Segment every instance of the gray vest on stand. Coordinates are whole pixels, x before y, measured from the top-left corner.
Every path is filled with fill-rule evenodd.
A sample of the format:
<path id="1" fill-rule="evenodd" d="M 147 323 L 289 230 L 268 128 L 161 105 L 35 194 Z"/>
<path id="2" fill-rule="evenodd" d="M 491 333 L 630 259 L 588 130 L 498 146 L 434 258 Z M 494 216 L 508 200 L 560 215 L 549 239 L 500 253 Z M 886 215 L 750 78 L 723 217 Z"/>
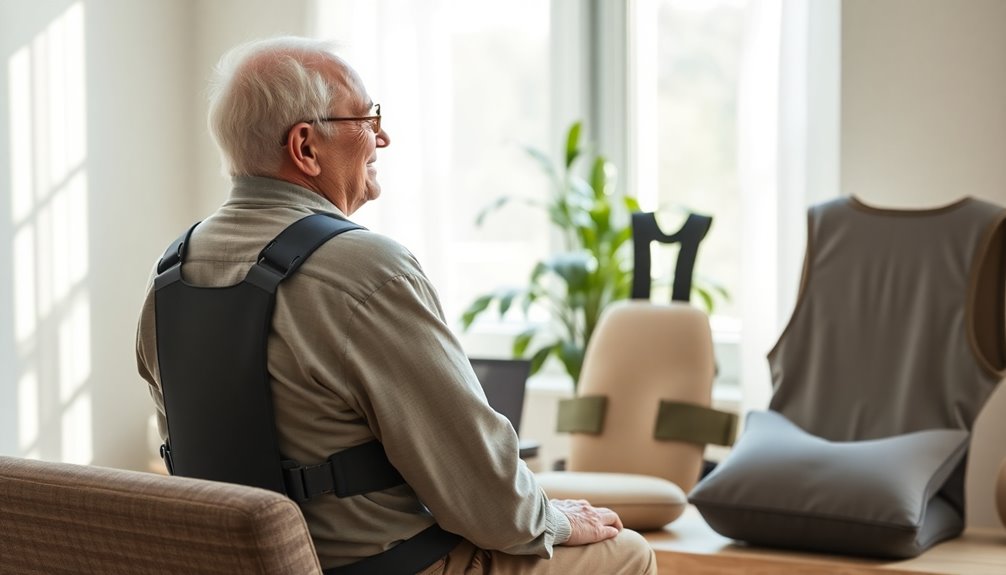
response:
<path id="1" fill-rule="evenodd" d="M 1006 212 L 1002 207 L 969 197 L 942 208 L 926 210 L 891 210 L 869 207 L 855 199 L 842 198 L 813 207 L 808 213 L 808 245 L 798 301 L 792 318 L 769 357 L 774 389 L 770 407 L 810 433 L 831 441 L 869 440 L 933 428 L 970 429 L 987 398 L 1006 373 L 1006 342 L 1004 288 L 1006 272 L 1003 249 Z M 963 516 L 963 462 L 941 494 Z"/>
<path id="2" fill-rule="evenodd" d="M 1006 372 L 1006 209 L 969 197 L 945 207 L 927 210 L 891 210 L 868 207 L 855 199 L 842 198 L 812 207 L 809 212 L 807 251 L 799 297 L 791 319 L 769 357 L 774 389 L 769 411 L 748 413 L 744 431 L 728 457 L 689 494 L 711 528 L 726 536 L 761 545 L 887 558 L 913 557 L 964 530 L 964 472 L 971 428 L 984 403 Z"/>

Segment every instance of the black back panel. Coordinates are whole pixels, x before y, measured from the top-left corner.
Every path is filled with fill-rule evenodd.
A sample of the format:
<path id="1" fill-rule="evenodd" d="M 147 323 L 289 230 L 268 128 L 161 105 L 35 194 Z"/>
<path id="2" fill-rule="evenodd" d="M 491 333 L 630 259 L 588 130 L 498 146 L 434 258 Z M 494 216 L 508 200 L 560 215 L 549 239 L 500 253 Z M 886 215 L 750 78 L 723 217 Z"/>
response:
<path id="1" fill-rule="evenodd" d="M 192 228 L 170 246 L 158 268 L 159 273 L 155 280 L 155 306 L 160 378 L 168 428 L 172 474 L 243 484 L 286 493 L 281 455 L 276 437 L 271 385 L 267 367 L 267 344 L 278 285 L 297 270 L 317 247 L 338 234 L 362 227 L 327 214 L 314 214 L 291 224 L 264 248 L 242 283 L 218 289 L 188 285 L 180 276 Z"/>
<path id="2" fill-rule="evenodd" d="M 266 342 L 272 316 L 272 294 L 248 283 L 216 289 L 190 287 L 178 280 L 157 291 L 156 303 L 158 342 L 171 342 L 160 346 L 158 352 L 174 471 L 178 475 L 244 484 L 284 492 L 266 361 Z"/>

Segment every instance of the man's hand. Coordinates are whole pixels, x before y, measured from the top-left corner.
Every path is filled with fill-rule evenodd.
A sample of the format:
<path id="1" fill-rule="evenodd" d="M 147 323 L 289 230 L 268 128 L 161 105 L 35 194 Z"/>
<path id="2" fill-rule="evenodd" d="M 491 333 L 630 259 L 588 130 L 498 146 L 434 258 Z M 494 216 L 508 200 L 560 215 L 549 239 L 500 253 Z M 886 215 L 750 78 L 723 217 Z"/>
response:
<path id="1" fill-rule="evenodd" d="M 569 546 L 586 545 L 615 537 L 623 527 L 622 523 L 617 514 L 608 508 L 594 507 L 584 500 L 564 500 L 552 499 L 552 504 L 567 516 L 571 525 L 571 533 L 569 538 L 563 545 Z"/>

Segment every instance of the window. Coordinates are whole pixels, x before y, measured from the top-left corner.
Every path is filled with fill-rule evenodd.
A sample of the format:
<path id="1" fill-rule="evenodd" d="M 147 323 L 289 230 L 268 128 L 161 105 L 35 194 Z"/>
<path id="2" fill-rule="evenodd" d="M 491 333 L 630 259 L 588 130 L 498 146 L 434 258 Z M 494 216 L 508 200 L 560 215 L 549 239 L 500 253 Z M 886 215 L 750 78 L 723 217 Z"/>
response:
<path id="1" fill-rule="evenodd" d="M 738 306 L 736 302 L 740 287 L 741 206 L 737 156 L 739 82 L 749 10 L 747 0 L 654 0 L 636 2 L 636 25 L 650 28 L 635 36 L 636 91 L 639 121 L 632 125 L 640 153 L 633 158 L 640 173 L 639 199 L 644 210 L 655 211 L 664 230 L 670 234 L 682 224 L 687 210 L 714 216 L 713 225 L 701 247 L 696 269 L 696 280 L 703 285 L 719 284 L 731 294 L 731 301 L 717 301 L 715 327 L 728 331 L 737 329 Z M 654 286 L 654 298 L 660 301 L 669 300 L 671 274 L 676 250 L 654 244 L 653 270 L 666 276 Z"/>
<path id="2" fill-rule="evenodd" d="M 504 285 L 522 285 L 537 258 L 549 248 L 549 229 L 546 214 L 515 201 L 488 217 L 480 228 L 475 225 L 477 214 L 495 199 L 505 195 L 528 198 L 540 197 L 549 192 L 547 178 L 524 150 L 525 145 L 549 150 L 550 110 L 550 3 L 537 0 L 440 0 L 418 3 L 381 0 L 365 3 L 342 0 L 318 0 L 317 36 L 344 42 L 339 52 L 359 71 L 375 101 L 380 101 L 392 145 L 377 156 L 383 198 L 364 206 L 353 219 L 399 241 L 414 252 L 439 290 L 449 320 L 453 323 L 476 296 Z"/>

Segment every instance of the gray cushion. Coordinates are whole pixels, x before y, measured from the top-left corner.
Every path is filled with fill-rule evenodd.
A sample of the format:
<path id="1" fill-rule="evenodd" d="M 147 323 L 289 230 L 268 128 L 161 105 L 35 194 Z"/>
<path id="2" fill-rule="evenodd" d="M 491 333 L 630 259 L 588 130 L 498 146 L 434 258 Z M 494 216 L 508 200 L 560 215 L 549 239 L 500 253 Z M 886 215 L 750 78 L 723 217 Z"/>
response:
<path id="1" fill-rule="evenodd" d="M 807 433 L 776 412 L 750 412 L 744 432 L 728 457 L 688 495 L 710 526 L 722 535 L 756 544 L 885 557 L 911 557 L 940 540 L 958 535 L 963 529 L 962 513 L 936 495 L 966 453 L 969 434 L 964 430 L 934 429 L 868 441 L 830 442 Z"/>

